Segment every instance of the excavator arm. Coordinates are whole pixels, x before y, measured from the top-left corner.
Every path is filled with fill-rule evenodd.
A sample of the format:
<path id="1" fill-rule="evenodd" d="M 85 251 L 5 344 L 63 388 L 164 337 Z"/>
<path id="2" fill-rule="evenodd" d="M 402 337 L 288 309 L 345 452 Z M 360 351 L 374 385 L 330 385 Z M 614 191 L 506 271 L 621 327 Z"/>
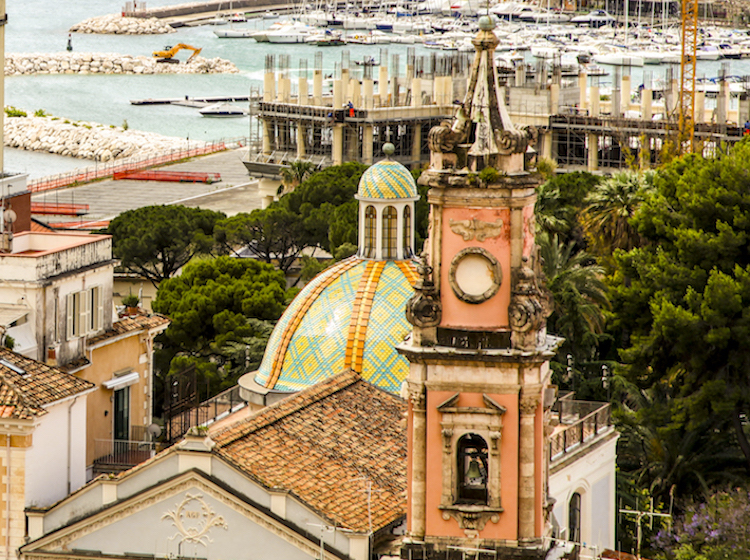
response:
<path id="1" fill-rule="evenodd" d="M 190 62 L 194 58 L 203 50 L 183 43 L 179 43 L 174 46 L 168 46 L 163 50 L 153 52 L 153 57 L 157 58 L 157 62 L 179 62 L 174 57 L 180 50 L 192 50 L 193 52 L 186 62 Z"/>

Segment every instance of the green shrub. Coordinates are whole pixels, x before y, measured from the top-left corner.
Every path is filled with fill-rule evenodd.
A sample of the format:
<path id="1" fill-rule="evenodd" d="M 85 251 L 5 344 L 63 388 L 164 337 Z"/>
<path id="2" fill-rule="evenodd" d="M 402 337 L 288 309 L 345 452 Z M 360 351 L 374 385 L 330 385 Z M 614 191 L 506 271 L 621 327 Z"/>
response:
<path id="1" fill-rule="evenodd" d="M 498 181 L 500 177 L 500 173 L 493 167 L 486 167 L 479 172 L 478 177 L 482 183 L 486 184 L 490 184 L 494 183 Z"/>
<path id="2" fill-rule="evenodd" d="M 27 113 L 24 111 L 13 106 L 5 106 L 5 113 L 7 117 L 27 117 Z"/>
<path id="3" fill-rule="evenodd" d="M 50 116 L 42 109 L 38 109 L 34 112 L 34 116 L 37 117 L 45 117 Z"/>

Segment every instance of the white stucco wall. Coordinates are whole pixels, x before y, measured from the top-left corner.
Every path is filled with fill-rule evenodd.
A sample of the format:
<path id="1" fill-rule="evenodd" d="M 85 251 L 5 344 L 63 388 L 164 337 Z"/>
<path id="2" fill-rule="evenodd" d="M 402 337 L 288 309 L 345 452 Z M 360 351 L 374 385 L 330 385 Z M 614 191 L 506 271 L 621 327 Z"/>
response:
<path id="1" fill-rule="evenodd" d="M 26 506 L 47 506 L 65 497 L 68 493 L 68 482 L 70 478 L 70 492 L 74 491 L 84 485 L 86 481 L 85 463 L 86 441 L 86 395 L 49 405 L 47 413 L 39 418 L 32 436 L 32 445 L 28 450 L 26 456 Z"/>
<path id="2" fill-rule="evenodd" d="M 556 501 L 553 512 L 561 530 L 568 527 L 569 504 L 573 494 L 577 492 L 581 495 L 581 542 L 591 549 L 595 548 L 600 552 L 605 548 L 615 548 L 615 516 L 616 512 L 615 487 L 615 466 L 617 437 L 606 438 L 599 444 L 582 450 L 566 460 L 561 459 L 552 464 L 549 481 L 549 493 Z M 563 537 L 567 538 L 570 533 L 566 530 Z"/>

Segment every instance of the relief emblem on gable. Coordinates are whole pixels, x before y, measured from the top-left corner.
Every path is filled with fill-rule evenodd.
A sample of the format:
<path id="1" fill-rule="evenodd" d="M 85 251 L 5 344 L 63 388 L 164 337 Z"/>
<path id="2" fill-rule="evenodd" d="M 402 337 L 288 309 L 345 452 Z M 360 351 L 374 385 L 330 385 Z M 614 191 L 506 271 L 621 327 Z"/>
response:
<path id="1" fill-rule="evenodd" d="M 186 493 L 184 499 L 176 505 L 175 509 L 164 513 L 161 520 L 170 519 L 178 531 L 169 540 L 179 538 L 180 542 L 199 544 L 206 546 L 214 540 L 208 535 L 215 526 L 227 530 L 228 526 L 222 515 L 217 515 L 214 511 L 206 502 L 201 494 L 194 495 Z"/>

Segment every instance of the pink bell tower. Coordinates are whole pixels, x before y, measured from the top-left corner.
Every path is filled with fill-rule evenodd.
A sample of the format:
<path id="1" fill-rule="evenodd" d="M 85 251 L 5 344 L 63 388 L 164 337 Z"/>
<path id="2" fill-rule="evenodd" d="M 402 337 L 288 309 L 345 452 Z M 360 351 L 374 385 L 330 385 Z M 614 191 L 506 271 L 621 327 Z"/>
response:
<path id="1" fill-rule="evenodd" d="M 544 558 L 548 546 L 548 521 L 546 434 L 549 400 L 549 362 L 562 340 L 545 333 L 550 301 L 539 266 L 534 236 L 534 208 L 539 177 L 525 170 L 526 150 L 537 141 L 535 128 L 513 126 L 502 98 L 493 59 L 498 40 L 490 17 L 480 17 L 480 31 L 473 40 L 476 51 L 466 96 L 455 117 L 430 130 L 431 164 L 418 181 L 429 186 L 430 230 L 415 296 L 408 302 L 406 314 L 413 327 L 412 336 L 397 349 L 410 360 L 410 372 L 403 391 L 408 394 L 408 528 L 402 558 L 460 558 L 468 549 L 483 558 Z"/>

